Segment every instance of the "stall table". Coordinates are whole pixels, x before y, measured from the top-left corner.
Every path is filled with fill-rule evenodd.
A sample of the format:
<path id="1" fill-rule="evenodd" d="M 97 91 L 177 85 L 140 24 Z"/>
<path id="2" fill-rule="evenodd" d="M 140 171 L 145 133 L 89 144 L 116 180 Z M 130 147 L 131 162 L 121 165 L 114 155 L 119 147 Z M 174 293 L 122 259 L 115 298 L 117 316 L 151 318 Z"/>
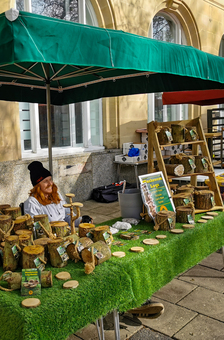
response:
<path id="1" fill-rule="evenodd" d="M 53 276 L 60 271 L 69 271 L 73 280 L 79 280 L 79 286 L 75 289 L 66 290 L 62 289 L 63 282 L 53 277 L 53 287 L 42 289 L 41 295 L 37 296 L 41 301 L 41 305 L 33 309 L 26 309 L 21 307 L 21 302 L 25 297 L 20 296 L 20 291 L 6 292 L 0 290 L 0 338 L 6 340 L 63 340 L 88 324 L 94 322 L 101 317 L 114 310 L 121 312 L 140 305 L 153 294 L 179 274 L 195 265 L 212 253 L 224 246 L 224 213 L 218 211 L 219 215 L 205 224 L 196 222 L 194 229 L 185 230 L 183 234 L 174 234 L 164 231 L 154 231 L 153 224 L 142 221 L 139 225 L 133 227 L 130 231 L 139 230 L 149 230 L 150 234 L 140 234 L 139 240 L 123 241 L 126 244 L 121 247 L 113 244 L 111 252 L 121 250 L 126 252 L 126 256 L 122 258 L 111 257 L 111 259 L 96 267 L 93 273 L 89 275 L 84 274 L 84 266 L 81 261 L 76 264 L 70 260 L 67 266 L 61 269 L 51 267 L 47 265 L 46 270 L 52 270 Z M 153 246 L 145 245 L 141 242 L 146 238 L 154 238 L 158 234 L 166 234 L 168 238 L 160 240 L 159 245 Z M 129 249 L 133 246 L 141 246 L 146 250 L 142 253 L 132 253 Z M 118 235 L 114 236 L 114 240 L 121 240 Z M 180 228 L 182 224 L 176 224 L 176 228 Z M 4 271 L 0 267 L 0 276 Z M 7 282 L 1 281 L 1 287 Z M 196 215 L 197 220 L 203 215 Z"/>

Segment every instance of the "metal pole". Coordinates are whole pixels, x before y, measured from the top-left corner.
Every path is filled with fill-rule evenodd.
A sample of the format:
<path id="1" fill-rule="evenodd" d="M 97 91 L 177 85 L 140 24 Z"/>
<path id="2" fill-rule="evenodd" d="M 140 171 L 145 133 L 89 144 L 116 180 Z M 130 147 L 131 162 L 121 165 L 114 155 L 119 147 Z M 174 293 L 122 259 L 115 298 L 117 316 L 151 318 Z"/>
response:
<path id="1" fill-rule="evenodd" d="M 51 106 L 50 91 L 49 70 L 49 66 L 47 63 L 46 68 L 47 76 L 48 78 L 46 84 L 46 92 L 47 110 L 47 118 L 48 136 L 48 148 L 49 166 L 49 170 L 52 174 L 53 176 L 52 158 L 52 139 L 51 120 Z"/>

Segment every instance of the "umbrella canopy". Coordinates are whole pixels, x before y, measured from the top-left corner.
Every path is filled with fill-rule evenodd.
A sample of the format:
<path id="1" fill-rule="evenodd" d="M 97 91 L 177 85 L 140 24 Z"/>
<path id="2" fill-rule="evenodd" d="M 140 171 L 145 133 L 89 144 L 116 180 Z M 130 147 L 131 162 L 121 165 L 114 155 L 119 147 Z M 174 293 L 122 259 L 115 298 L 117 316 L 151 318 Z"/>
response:
<path id="1" fill-rule="evenodd" d="M 48 121 L 48 133 L 49 167 L 52 172 L 50 104 L 61 105 L 100 98 L 141 93 L 224 88 L 224 59 L 201 51 L 192 47 L 163 42 L 119 31 L 93 27 L 76 23 L 42 16 L 12 9 L 0 15 L 0 100 L 41 103 L 47 103 Z"/>
<path id="2" fill-rule="evenodd" d="M 193 104 L 202 106 L 206 106 L 220 104 L 224 104 L 224 90 L 203 90 L 201 91 L 193 91 L 171 92 L 164 92 L 162 96 L 163 105 L 184 104 Z"/>

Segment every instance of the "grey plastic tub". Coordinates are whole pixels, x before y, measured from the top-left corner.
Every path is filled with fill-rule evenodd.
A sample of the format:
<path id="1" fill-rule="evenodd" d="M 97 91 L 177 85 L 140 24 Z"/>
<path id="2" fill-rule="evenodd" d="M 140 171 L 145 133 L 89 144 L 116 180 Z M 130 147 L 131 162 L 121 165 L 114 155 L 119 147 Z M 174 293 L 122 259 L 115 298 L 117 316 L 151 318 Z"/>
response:
<path id="1" fill-rule="evenodd" d="M 120 207 L 121 213 L 122 218 L 133 218 L 140 219 L 140 213 L 142 212 L 143 206 L 140 189 L 126 189 L 124 193 L 121 192 L 123 191 L 118 192 L 118 199 Z"/>

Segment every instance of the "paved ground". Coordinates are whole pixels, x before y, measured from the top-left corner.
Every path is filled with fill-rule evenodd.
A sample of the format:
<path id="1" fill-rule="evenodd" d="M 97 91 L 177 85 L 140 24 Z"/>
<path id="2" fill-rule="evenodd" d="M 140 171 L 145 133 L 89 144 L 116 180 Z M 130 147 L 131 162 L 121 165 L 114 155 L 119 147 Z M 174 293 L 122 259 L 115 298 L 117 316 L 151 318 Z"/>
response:
<path id="1" fill-rule="evenodd" d="M 165 313 L 155 320 L 133 318 L 129 313 L 120 316 L 120 332 L 121 340 L 127 339 L 132 340 L 141 340 L 145 339 L 154 340 L 224 340 L 224 270 L 223 257 L 220 251 L 212 254 L 196 266 L 175 278 L 152 297 L 153 301 L 158 301 L 163 303 L 165 307 Z M 120 217 L 120 211 L 118 202 L 107 204 L 103 204 L 93 201 L 86 201 L 82 210 L 82 215 L 87 214 L 92 216 L 95 224 L 101 223 L 113 218 Z M 98 338 L 95 325 L 90 325 L 73 335 L 66 340 L 97 340 Z M 114 328 L 112 315 L 109 315 L 104 318 L 105 340 L 115 340 Z"/>

